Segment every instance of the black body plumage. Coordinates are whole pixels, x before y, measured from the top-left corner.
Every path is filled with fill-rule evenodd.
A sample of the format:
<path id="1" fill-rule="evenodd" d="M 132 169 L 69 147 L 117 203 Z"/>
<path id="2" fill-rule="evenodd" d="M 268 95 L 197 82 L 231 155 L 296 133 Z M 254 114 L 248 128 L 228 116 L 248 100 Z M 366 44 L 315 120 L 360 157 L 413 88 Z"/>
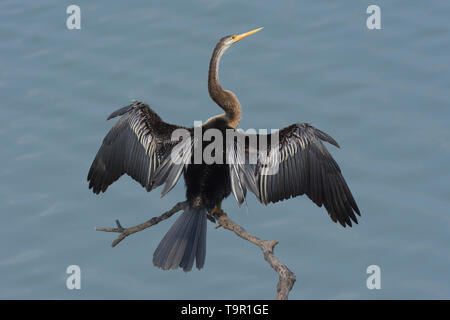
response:
<path id="1" fill-rule="evenodd" d="M 194 152 L 193 150 L 190 163 L 184 167 L 183 171 L 186 189 L 186 195 L 188 206 L 169 230 L 161 241 L 154 253 L 153 258 L 153 264 L 163 270 L 181 268 L 185 271 L 190 271 L 193 265 L 194 257 L 196 260 L 196 267 L 199 269 L 203 267 L 205 261 L 206 249 L 206 215 L 214 209 L 222 200 L 230 195 L 231 188 L 229 168 L 225 161 L 225 154 L 222 154 L 222 161 L 219 163 L 207 164 L 203 162 L 195 165 Z M 203 132 L 208 129 L 213 128 L 221 130 L 224 135 L 227 127 L 224 123 L 219 120 L 202 128 Z M 196 146 L 201 149 L 202 154 L 206 145 L 200 140 Z M 222 149 L 225 150 L 225 142 Z"/>

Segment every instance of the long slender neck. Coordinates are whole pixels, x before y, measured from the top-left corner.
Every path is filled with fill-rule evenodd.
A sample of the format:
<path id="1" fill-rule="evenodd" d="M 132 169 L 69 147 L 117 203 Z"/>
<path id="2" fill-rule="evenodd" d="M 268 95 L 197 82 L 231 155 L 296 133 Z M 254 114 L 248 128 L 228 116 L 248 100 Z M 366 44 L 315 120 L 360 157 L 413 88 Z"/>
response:
<path id="1" fill-rule="evenodd" d="M 226 113 L 213 118 L 221 118 L 225 120 L 230 127 L 236 128 L 240 122 L 241 116 L 241 107 L 239 102 L 235 95 L 230 91 L 222 89 L 222 88 L 219 82 L 218 72 L 220 59 L 227 48 L 220 41 L 215 48 L 212 55 L 209 68 L 208 86 L 208 90 L 211 97 Z"/>

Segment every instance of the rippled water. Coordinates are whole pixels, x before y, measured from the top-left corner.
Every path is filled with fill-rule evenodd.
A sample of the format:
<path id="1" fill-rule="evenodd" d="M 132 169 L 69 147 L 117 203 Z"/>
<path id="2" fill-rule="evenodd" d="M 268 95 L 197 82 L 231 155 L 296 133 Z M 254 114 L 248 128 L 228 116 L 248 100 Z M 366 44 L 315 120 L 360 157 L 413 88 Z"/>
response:
<path id="1" fill-rule="evenodd" d="M 298 121 L 308 122 L 332 135 L 342 145 L 340 150 L 329 147 L 343 171 L 362 212 L 360 224 L 349 230 L 332 223 L 325 211 L 304 197 L 265 207 L 249 196 L 248 207 L 239 209 L 231 197 L 223 204 L 232 219 L 262 238 L 279 240 L 275 253 L 298 277 L 290 298 L 450 298 L 449 247 L 450 112 L 449 79 L 450 30 L 448 1 L 419 2 L 377 1 L 382 13 L 382 30 L 369 31 L 366 26 L 368 1 L 148 1 L 114 2 L 102 0 L 78 2 L 82 12 L 82 30 L 69 31 L 66 27 L 66 7 L 73 2 L 52 0 L 23 2 L 4 0 L 0 3 L 0 93 L 2 98 L 0 124 L 0 204 L 2 227 L 0 234 L 0 298 L 274 298 L 277 276 L 263 260 L 260 250 L 225 230 L 208 227 L 208 250 L 205 270 L 185 274 L 181 271 L 164 272 L 152 267 L 152 254 L 172 220 L 127 238 L 116 248 L 109 247 L 115 235 L 93 231 L 95 226 L 112 226 L 118 217 L 124 226 L 132 226 L 162 212 L 185 197 L 182 182 L 162 200 L 158 192 L 148 193 L 128 177 L 121 178 L 104 195 L 96 196 L 87 188 L 86 175 L 93 157 L 113 122 L 104 121 L 109 113 L 135 99 L 147 101 L 166 121 L 191 126 L 193 120 L 205 120 L 220 111 L 208 97 L 206 82 L 210 53 L 220 37 L 262 26 L 266 29 L 234 46 L 226 53 L 221 66 L 221 84 L 236 93 L 243 107 L 242 128 L 279 128 Z M 73 263 L 82 269 L 82 290 L 66 290 L 66 268 Z M 382 268 L 381 290 L 366 289 L 366 268 L 374 263 Z"/>

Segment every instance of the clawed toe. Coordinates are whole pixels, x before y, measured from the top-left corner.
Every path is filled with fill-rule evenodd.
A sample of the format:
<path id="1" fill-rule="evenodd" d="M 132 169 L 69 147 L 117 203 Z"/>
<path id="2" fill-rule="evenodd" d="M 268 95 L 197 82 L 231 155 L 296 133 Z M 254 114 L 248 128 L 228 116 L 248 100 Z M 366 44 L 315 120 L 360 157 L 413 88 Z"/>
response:
<path id="1" fill-rule="evenodd" d="M 211 222 L 216 223 L 216 219 L 210 214 L 207 214 L 207 217 Z"/>
<path id="2" fill-rule="evenodd" d="M 211 215 L 215 216 L 213 215 L 219 216 L 224 214 L 224 211 L 220 208 L 217 207 L 215 208 L 211 211 Z"/>

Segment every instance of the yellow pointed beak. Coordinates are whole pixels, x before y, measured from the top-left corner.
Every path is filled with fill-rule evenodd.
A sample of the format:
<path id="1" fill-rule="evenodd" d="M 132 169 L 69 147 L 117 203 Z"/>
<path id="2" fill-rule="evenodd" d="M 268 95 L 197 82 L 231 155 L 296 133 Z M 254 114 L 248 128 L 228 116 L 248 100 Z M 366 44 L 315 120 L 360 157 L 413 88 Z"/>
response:
<path id="1" fill-rule="evenodd" d="M 261 27 L 245 33 L 234 36 L 233 41 L 234 42 L 236 42 L 244 38 L 261 30 L 262 29 L 264 28 L 262 27 Z"/>

